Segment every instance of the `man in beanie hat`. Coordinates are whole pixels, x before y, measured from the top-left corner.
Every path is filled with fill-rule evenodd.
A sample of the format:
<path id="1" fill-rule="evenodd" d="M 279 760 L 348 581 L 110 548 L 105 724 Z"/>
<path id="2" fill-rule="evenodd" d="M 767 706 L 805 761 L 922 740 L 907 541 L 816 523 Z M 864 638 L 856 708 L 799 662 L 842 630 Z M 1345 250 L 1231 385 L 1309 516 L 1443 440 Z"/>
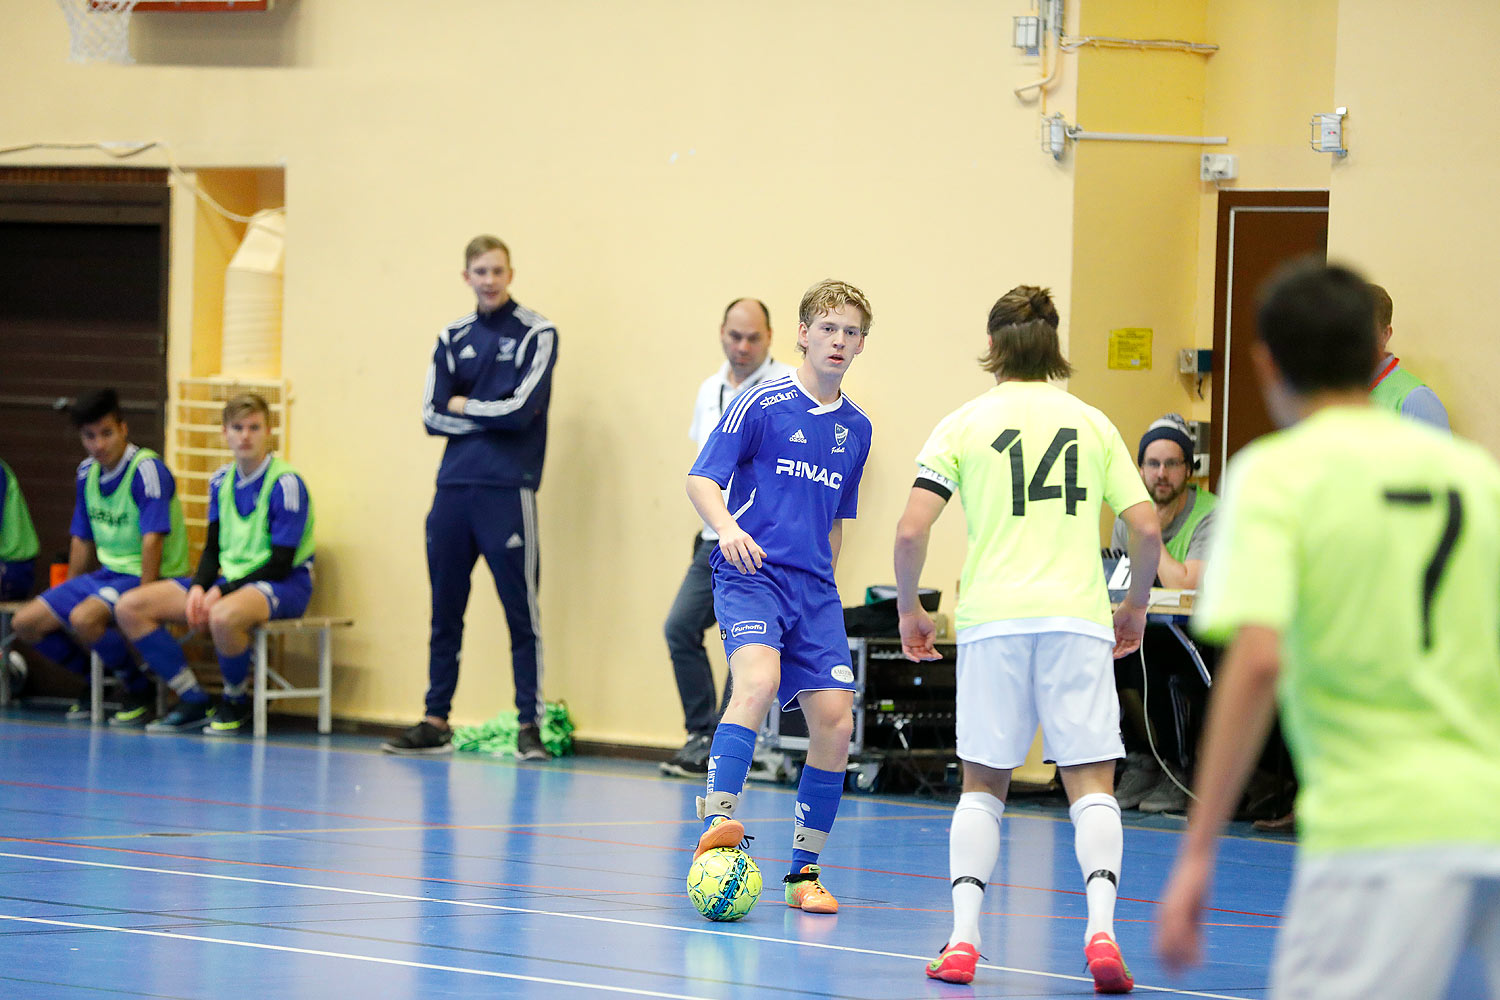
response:
<path id="1" fill-rule="evenodd" d="M 1116 661 L 1116 680 L 1120 691 L 1126 739 L 1132 743 L 1115 795 L 1122 808 L 1137 808 L 1146 812 L 1179 812 L 1186 808 L 1187 796 L 1172 775 L 1164 773 L 1151 749 L 1146 709 L 1151 708 L 1151 724 L 1156 750 L 1183 782 L 1193 741 L 1193 719 L 1201 717 L 1206 690 L 1193 664 L 1176 639 L 1162 626 L 1149 626 L 1141 658 L 1131 657 Z M 1161 526 L 1163 546 L 1157 570 L 1158 585 L 1172 589 L 1195 590 L 1202 575 L 1204 555 L 1212 532 L 1216 497 L 1190 484 L 1194 446 L 1185 419 L 1173 412 L 1153 422 L 1139 441 L 1137 462 Z M 1126 524 L 1116 519 L 1110 547 L 1123 550 L 1127 540 Z"/>

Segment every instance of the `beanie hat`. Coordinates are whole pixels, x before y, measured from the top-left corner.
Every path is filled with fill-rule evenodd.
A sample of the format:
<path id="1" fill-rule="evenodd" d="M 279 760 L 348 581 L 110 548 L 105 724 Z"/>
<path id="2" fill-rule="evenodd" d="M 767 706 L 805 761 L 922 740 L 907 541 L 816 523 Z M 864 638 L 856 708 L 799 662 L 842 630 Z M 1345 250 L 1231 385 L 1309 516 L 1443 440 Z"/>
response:
<path id="1" fill-rule="evenodd" d="M 1145 450 L 1153 442 L 1159 440 L 1170 440 L 1182 449 L 1185 461 L 1191 463 L 1194 452 L 1194 444 L 1185 419 L 1177 413 L 1169 413 L 1151 424 L 1141 439 L 1138 449 L 1137 466 L 1143 464 Z"/>

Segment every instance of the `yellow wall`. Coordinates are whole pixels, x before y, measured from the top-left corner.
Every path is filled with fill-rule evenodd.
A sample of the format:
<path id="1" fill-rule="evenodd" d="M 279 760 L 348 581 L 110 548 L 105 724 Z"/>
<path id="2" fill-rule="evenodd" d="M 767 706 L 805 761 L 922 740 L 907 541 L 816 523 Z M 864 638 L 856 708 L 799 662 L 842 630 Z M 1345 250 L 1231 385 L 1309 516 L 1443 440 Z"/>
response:
<path id="1" fill-rule="evenodd" d="M 289 218 L 283 365 L 293 388 L 293 452 L 319 503 L 319 609 L 353 614 L 359 625 L 337 645 L 336 712 L 347 717 L 409 722 L 422 706 L 428 614 L 421 531 L 441 444 L 422 433 L 417 403 L 436 330 L 473 306 L 458 278 L 463 243 L 478 231 L 496 231 L 514 247 L 517 298 L 557 321 L 561 340 L 549 458 L 540 498 L 548 694 L 567 698 L 586 738 L 667 744 L 680 740 L 681 716 L 659 627 L 685 565 L 695 519 L 681 492 L 692 450 L 685 433 L 694 386 L 721 361 L 714 334 L 723 304 L 739 294 L 765 298 L 776 322 L 778 356 L 792 360 L 795 303 L 807 284 L 833 274 L 865 287 L 877 312 L 873 335 L 847 386 L 877 426 L 859 520 L 848 527 L 840 581 L 849 602 L 870 582 L 889 582 L 891 533 L 910 484 L 912 456 L 936 419 L 986 384 L 975 364 L 989 303 L 1018 281 L 1043 281 L 1070 300 L 1072 178 L 1037 151 L 1035 111 L 1010 94 L 1038 68 L 1006 45 L 1013 11 L 975 0 L 923 6 L 902 1 L 727 5 L 668 0 L 615 4 L 456 0 L 427 4 L 284 3 L 270 15 L 137 15 L 135 67 L 70 66 L 62 13 L 21 0 L 0 0 L 7 25 L 0 142 L 165 139 L 188 169 L 284 167 Z M 506 638 L 487 578 L 478 576 L 454 720 L 488 719 L 511 703 Z M 942 523 L 926 581 L 950 594 L 961 560 L 961 517 Z M 101 154 L 41 152 L 6 162 L 97 163 Z"/>
<path id="2" fill-rule="evenodd" d="M 1076 160 L 1071 359 L 1077 370 L 1069 389 L 1108 413 L 1132 448 L 1151 421 L 1167 412 L 1192 413 L 1190 383 L 1177 374 L 1177 351 L 1194 345 L 1195 284 L 1193 278 L 1199 236 L 1197 225 L 1199 146 L 1081 140 L 1070 147 Z M 1192 53 L 1084 48 L 1078 53 L 1078 124 L 1090 131 L 1202 136 L 1206 56 Z M 1082 7 L 1080 35 L 1204 41 L 1205 2 L 1142 3 L 1137 0 L 1093 0 Z M 1131 327 L 1153 329 L 1150 370 L 1108 370 L 1108 331 Z"/>
<path id="3" fill-rule="evenodd" d="M 1227 136 L 1230 142 L 1221 149 L 1238 157 L 1239 177 L 1217 184 L 1199 182 L 1199 249 L 1196 265 L 1195 347 L 1212 348 L 1213 336 L 1216 235 L 1219 190 L 1328 189 L 1332 157 L 1309 148 L 1309 121 L 1316 112 L 1334 109 L 1333 79 L 1339 0 L 1219 0 L 1207 6 L 1206 39 L 1222 46 L 1206 64 L 1204 134 Z M 1205 382 L 1203 399 L 1194 403 L 1194 418 L 1210 420 L 1210 388 Z"/>
<path id="4" fill-rule="evenodd" d="M 1409 6 L 1386 0 L 1345 1 L 1339 8 L 1334 103 L 1350 108 L 1345 141 L 1351 154 L 1331 170 L 1330 257 L 1352 264 L 1389 290 L 1395 306 L 1391 350 L 1433 387 L 1446 406 L 1454 429 L 1500 453 L 1500 413 L 1495 406 L 1494 372 L 1500 360 L 1492 321 L 1495 262 L 1493 223 L 1500 205 L 1494 182 L 1500 118 L 1492 98 L 1500 79 L 1491 48 L 1500 34 L 1500 6 L 1471 0 L 1444 7 L 1440 32 L 1405 72 L 1392 72 L 1392 54 L 1413 51 Z"/>

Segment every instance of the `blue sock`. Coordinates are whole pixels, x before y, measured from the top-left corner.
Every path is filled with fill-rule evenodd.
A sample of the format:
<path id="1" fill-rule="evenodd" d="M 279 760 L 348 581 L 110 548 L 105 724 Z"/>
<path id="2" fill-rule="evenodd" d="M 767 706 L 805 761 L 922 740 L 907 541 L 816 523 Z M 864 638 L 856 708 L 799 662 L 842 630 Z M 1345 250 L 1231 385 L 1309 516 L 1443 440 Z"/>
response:
<path id="1" fill-rule="evenodd" d="M 800 778 L 795 810 L 795 826 L 798 833 L 805 829 L 810 832 L 815 831 L 823 836 L 815 838 L 818 851 L 795 846 L 797 842 L 795 835 L 790 874 L 800 873 L 804 865 L 817 863 L 823 840 L 834 823 L 842 795 L 844 780 L 843 772 L 826 771 L 805 764 Z"/>
<path id="2" fill-rule="evenodd" d="M 149 678 L 137 668 L 131 658 L 123 636 L 116 629 L 108 629 L 92 647 L 93 652 L 99 656 L 106 671 L 114 675 L 131 695 L 142 695 L 148 692 L 151 686 Z"/>
<path id="3" fill-rule="evenodd" d="M 247 682 L 252 653 L 248 647 L 242 653 L 233 655 L 217 654 L 224 685 L 223 694 L 229 701 L 241 702 L 246 698 Z"/>
<path id="4" fill-rule="evenodd" d="M 206 703 L 209 699 L 198 685 L 195 677 L 187 666 L 185 654 L 176 639 L 164 627 L 134 641 L 134 645 L 150 670 L 168 683 L 184 702 L 195 704 Z"/>
<path id="5" fill-rule="evenodd" d="M 753 757 L 756 735 L 753 730 L 737 724 L 721 722 L 716 729 L 711 747 L 707 780 L 708 792 L 720 791 L 738 796 L 742 791 Z M 711 818 L 704 818 L 704 830 L 711 824 Z"/>
<path id="6" fill-rule="evenodd" d="M 55 630 L 31 646 L 38 654 L 76 674 L 85 675 L 89 674 L 89 663 L 87 654 L 63 630 Z"/>

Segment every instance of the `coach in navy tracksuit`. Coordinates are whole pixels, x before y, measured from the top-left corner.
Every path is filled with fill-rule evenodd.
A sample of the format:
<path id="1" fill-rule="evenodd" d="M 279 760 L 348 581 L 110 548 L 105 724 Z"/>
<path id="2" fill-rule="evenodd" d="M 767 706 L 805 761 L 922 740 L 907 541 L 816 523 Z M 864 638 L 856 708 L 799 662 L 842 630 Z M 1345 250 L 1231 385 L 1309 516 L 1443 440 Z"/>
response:
<path id="1" fill-rule="evenodd" d="M 428 433 L 449 438 L 438 474 L 436 496 L 425 527 L 432 596 L 429 683 L 424 719 L 383 748 L 392 753 L 431 754 L 451 752 L 451 732 L 446 722 L 457 683 L 464 616 L 474 564 L 481 554 L 491 569 L 509 627 L 519 725 L 517 758 L 547 759 L 539 734 L 542 661 L 538 600 L 539 566 L 535 493 L 543 469 L 552 374 L 557 354 L 557 335 L 552 322 L 511 300 L 507 289 L 513 276 L 508 248 L 497 237 L 480 236 L 468 243 L 463 278 L 476 295 L 476 312 L 448 326 L 439 336 L 426 384 L 423 417 Z"/>

